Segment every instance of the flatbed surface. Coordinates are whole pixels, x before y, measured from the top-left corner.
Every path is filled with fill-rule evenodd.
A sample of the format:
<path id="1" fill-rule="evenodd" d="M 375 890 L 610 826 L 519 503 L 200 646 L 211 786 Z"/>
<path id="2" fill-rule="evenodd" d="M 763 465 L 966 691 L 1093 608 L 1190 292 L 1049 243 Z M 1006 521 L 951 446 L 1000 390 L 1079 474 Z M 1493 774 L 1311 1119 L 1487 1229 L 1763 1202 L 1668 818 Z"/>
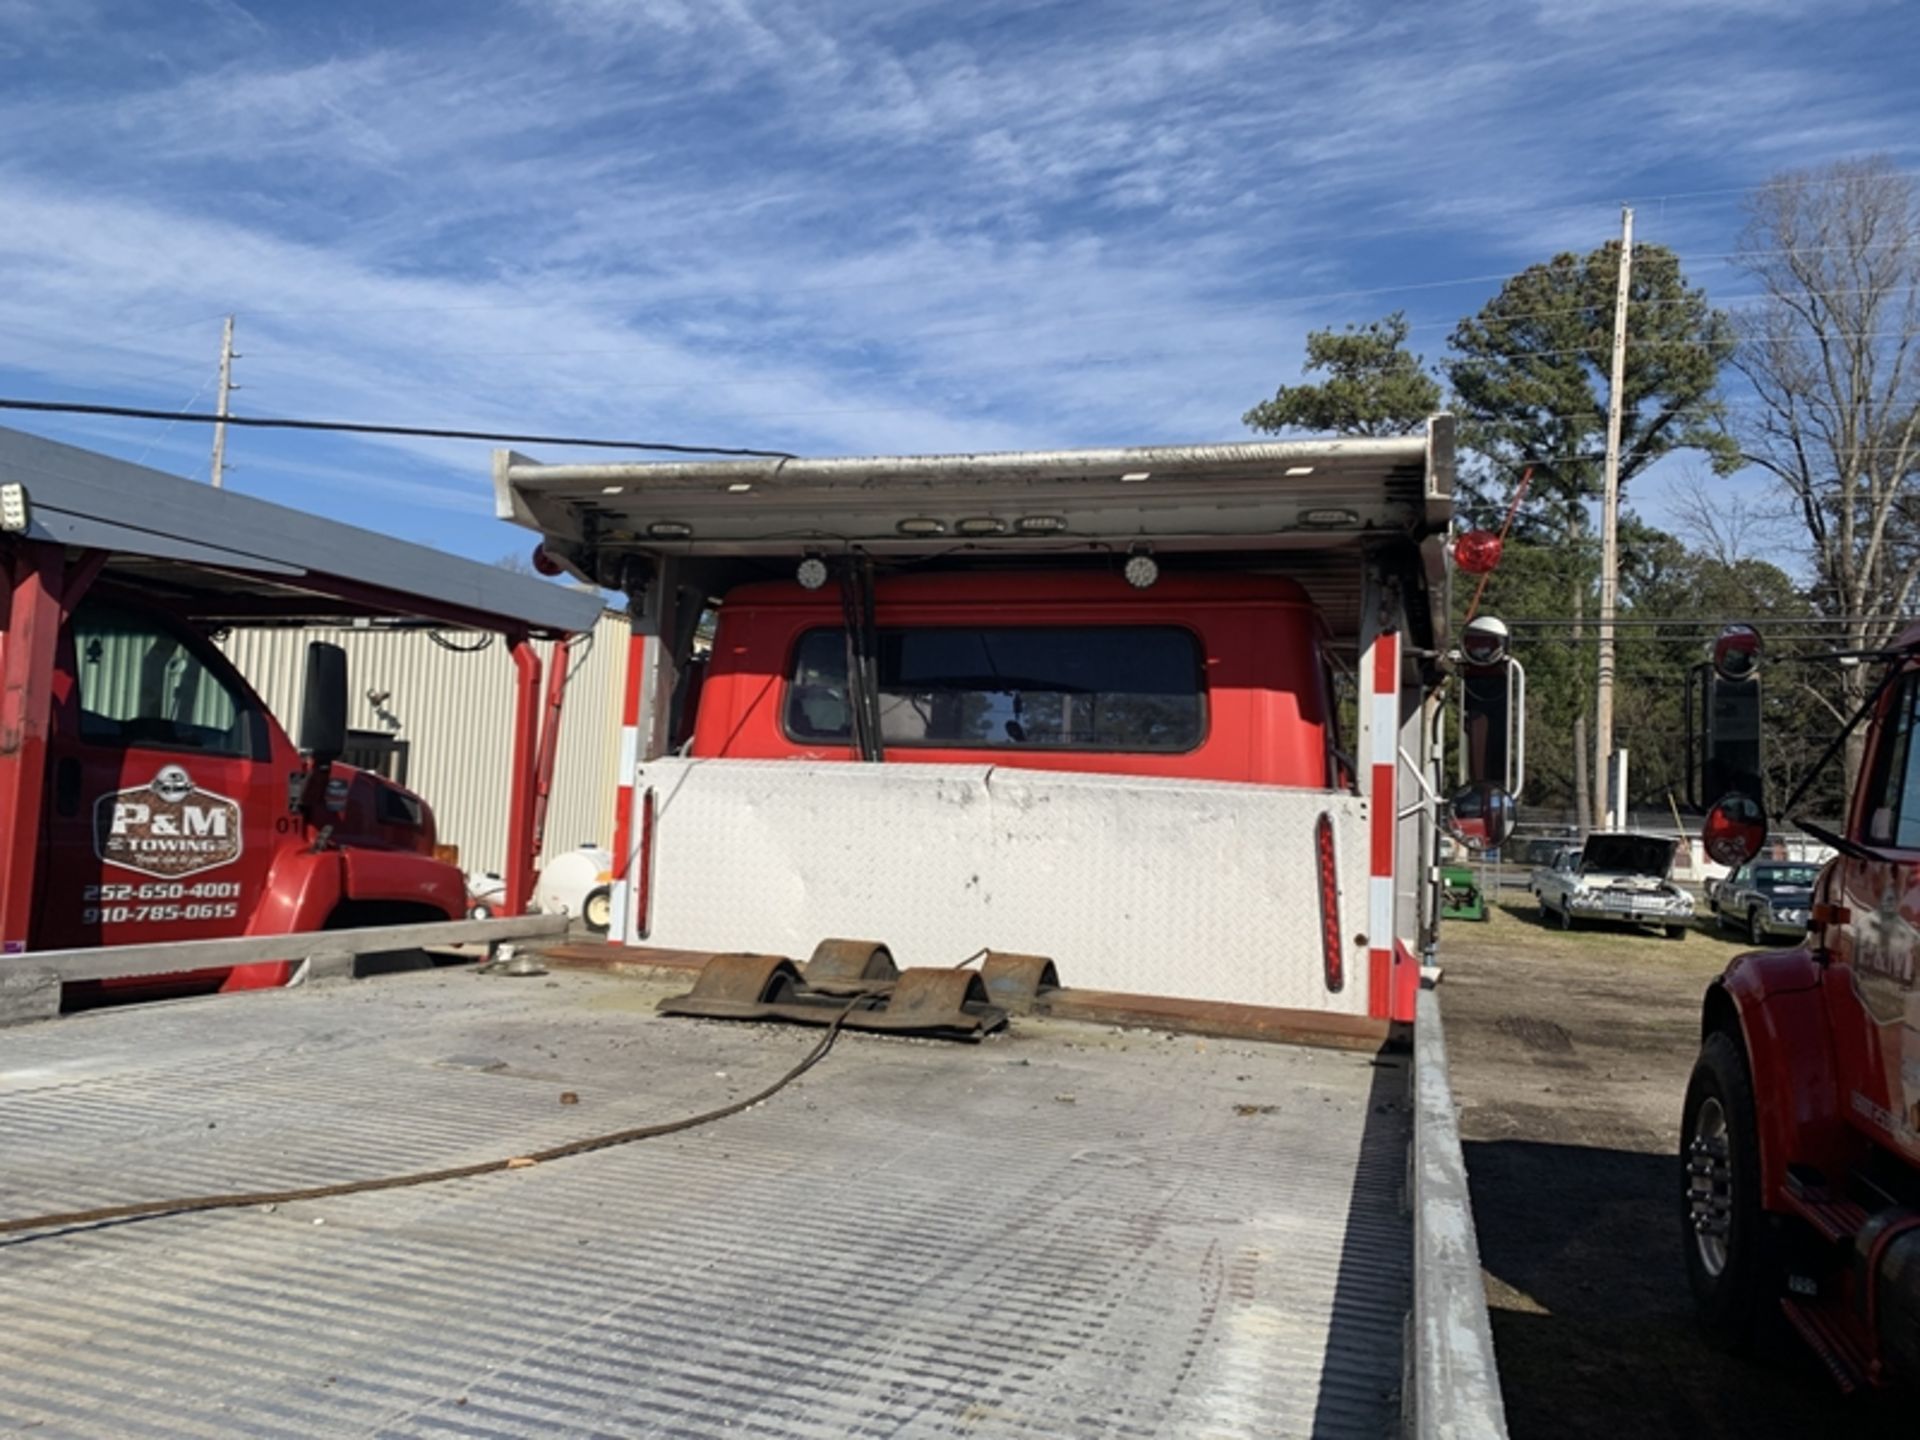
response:
<path id="1" fill-rule="evenodd" d="M 515 1436 L 1092 1437 L 1385 1436 L 1395 1433 L 1413 1240 L 1402 1201 L 1410 1130 L 1403 1060 L 1019 1019 L 982 1046 L 845 1034 L 822 1065 L 761 1106 L 685 1133 L 485 1177 L 278 1207 L 186 1214 L 0 1239 L 0 1433 L 40 1436 Z M 770 1083 L 818 1040 L 818 1031 L 655 1017 L 652 1004 L 686 984 L 568 973 L 517 979 L 458 970 L 107 1011 L 0 1033 L 0 1217 L 199 1193 L 286 1188 L 478 1161 L 711 1108 Z"/>

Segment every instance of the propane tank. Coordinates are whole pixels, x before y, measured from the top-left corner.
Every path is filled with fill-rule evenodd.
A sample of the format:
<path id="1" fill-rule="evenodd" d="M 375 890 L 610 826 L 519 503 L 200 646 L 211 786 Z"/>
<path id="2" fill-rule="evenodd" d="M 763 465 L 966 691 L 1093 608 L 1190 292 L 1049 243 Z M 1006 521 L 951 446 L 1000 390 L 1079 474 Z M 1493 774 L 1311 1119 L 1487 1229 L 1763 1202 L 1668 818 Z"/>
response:
<path id="1" fill-rule="evenodd" d="M 610 852 L 596 845 L 588 844 L 555 856 L 542 866 L 535 892 L 535 903 L 540 912 L 580 918 L 587 911 L 587 896 L 607 882 L 613 859 Z"/>
<path id="2" fill-rule="evenodd" d="M 1862 1226 L 1855 1239 L 1856 1255 L 1863 1266 L 1879 1253 L 1870 1282 L 1874 1299 L 1879 1357 L 1887 1376 L 1907 1386 L 1920 1386 L 1920 1213 L 1897 1206 L 1876 1213 Z"/>

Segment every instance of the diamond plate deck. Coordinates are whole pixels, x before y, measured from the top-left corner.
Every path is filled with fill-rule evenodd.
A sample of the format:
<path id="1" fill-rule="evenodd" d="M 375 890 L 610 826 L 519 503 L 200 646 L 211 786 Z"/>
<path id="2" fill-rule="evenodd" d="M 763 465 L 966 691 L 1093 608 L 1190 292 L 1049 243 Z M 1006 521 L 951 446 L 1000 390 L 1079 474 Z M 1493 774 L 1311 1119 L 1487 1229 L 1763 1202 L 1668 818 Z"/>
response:
<path id="1" fill-rule="evenodd" d="M 1404 1065 L 1347 1054 L 1027 1021 L 979 1048 L 847 1034 L 824 1065 L 763 1106 L 697 1131 L 534 1168 L 438 1186 L 261 1210 L 187 1215 L 0 1241 L 0 1433 L 63 1436 L 1154 1437 L 1385 1436 L 1395 1431 L 1412 1243 L 1402 1200 L 1409 1128 Z M 88 1015 L 0 1035 L 0 1216 L 233 1187 L 287 1186 L 476 1160 L 704 1108 L 773 1079 L 819 1037 L 807 1031 L 654 1018 L 659 984 L 584 974 L 509 980 L 447 970 L 316 992 L 271 992 Z"/>

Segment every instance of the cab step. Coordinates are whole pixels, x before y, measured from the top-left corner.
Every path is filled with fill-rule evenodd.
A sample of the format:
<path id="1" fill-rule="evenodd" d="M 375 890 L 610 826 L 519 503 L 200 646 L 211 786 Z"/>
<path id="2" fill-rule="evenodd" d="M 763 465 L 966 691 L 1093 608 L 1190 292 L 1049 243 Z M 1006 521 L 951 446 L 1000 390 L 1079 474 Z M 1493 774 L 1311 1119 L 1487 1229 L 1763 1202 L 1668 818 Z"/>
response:
<path id="1" fill-rule="evenodd" d="M 1782 1312 L 1811 1348 L 1844 1394 L 1850 1395 L 1868 1386 L 1872 1360 L 1857 1345 L 1850 1328 L 1833 1305 L 1784 1298 L 1780 1301 Z"/>

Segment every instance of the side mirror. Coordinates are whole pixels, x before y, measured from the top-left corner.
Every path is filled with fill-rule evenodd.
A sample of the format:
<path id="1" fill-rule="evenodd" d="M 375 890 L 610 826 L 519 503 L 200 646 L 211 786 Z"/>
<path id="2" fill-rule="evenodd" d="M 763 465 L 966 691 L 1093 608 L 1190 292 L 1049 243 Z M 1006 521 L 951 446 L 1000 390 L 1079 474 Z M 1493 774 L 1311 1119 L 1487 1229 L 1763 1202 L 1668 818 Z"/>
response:
<path id="1" fill-rule="evenodd" d="M 1465 785 L 1449 798 L 1442 815 L 1442 827 L 1451 835 L 1475 852 L 1500 848 L 1512 833 L 1517 819 L 1517 809 L 1513 795 L 1487 780 Z"/>
<path id="2" fill-rule="evenodd" d="M 1709 809 L 1703 827 L 1703 842 L 1709 857 L 1719 864 L 1736 868 L 1757 855 L 1765 843 L 1768 826 L 1765 810 L 1757 801 L 1746 795 L 1736 793 L 1724 796 Z"/>
<path id="3" fill-rule="evenodd" d="M 346 652 L 341 646 L 316 641 L 309 644 L 306 657 L 300 722 L 297 745 L 318 766 L 332 764 L 346 749 L 348 696 Z"/>
<path id="4" fill-rule="evenodd" d="M 1711 652 L 1712 670 L 1722 681 L 1736 682 L 1751 679 L 1760 669 L 1761 638 L 1753 627 L 1743 624 L 1735 624 L 1726 627 L 1713 642 Z"/>
<path id="5" fill-rule="evenodd" d="M 1497 666 L 1508 658 L 1511 633 L 1504 622 L 1493 616 L 1481 616 L 1471 621 L 1464 627 L 1461 637 L 1462 658 L 1471 666 Z"/>

